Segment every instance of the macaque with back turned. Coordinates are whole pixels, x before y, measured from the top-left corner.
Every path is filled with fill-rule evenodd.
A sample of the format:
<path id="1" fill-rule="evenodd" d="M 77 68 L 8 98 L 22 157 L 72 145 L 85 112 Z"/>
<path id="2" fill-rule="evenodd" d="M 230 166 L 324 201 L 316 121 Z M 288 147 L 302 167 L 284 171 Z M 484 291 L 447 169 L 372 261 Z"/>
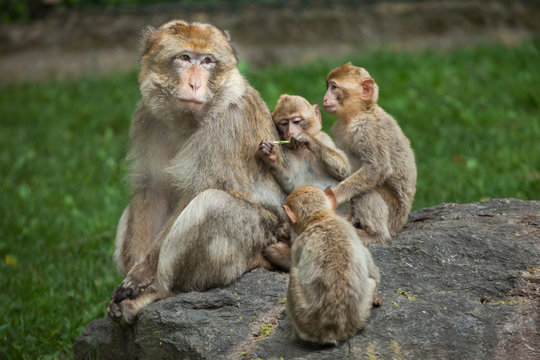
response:
<path id="1" fill-rule="evenodd" d="M 380 278 L 379 269 L 374 263 L 370 253 L 359 236 L 362 232 L 354 228 L 351 223 L 335 213 L 336 202 L 335 195 L 330 187 L 325 191 L 313 186 L 306 186 L 294 190 L 288 197 L 284 208 L 298 236 L 292 240 L 292 264 L 287 295 L 287 312 L 293 327 L 293 336 L 305 341 L 321 344 L 336 344 L 353 336 L 360 330 L 365 327 L 373 305 L 380 305 L 381 301 L 376 296 L 376 291 Z"/>

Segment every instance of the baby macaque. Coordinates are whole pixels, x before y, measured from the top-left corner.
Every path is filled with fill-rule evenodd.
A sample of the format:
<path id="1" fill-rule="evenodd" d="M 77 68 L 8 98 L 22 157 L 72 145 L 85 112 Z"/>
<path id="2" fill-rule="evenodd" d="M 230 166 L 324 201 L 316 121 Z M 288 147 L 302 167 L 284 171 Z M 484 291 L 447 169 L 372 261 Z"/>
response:
<path id="1" fill-rule="evenodd" d="M 320 110 L 318 104 L 311 105 L 304 97 L 282 94 L 271 116 L 278 131 L 281 141 L 264 140 L 260 143 L 258 153 L 263 162 L 268 165 L 272 173 L 284 192 L 288 194 L 300 186 L 311 185 L 324 189 L 330 186 L 335 186 L 349 175 L 350 167 L 348 160 L 344 153 L 335 146 L 331 138 L 321 130 L 322 125 Z M 274 266 L 286 270 L 290 269 L 290 226 L 286 223 L 282 223 L 279 228 L 277 235 L 279 242 L 265 248 L 263 254 Z M 278 161 L 276 154 L 276 143 L 282 143 L 281 147 L 283 158 L 283 162 Z M 340 211 L 348 212 L 349 211 L 344 205 Z"/>
<path id="2" fill-rule="evenodd" d="M 327 77 L 327 90 L 322 104 L 327 112 L 336 116 L 337 120 L 333 128 L 333 133 L 337 146 L 345 152 L 349 159 L 353 173 L 338 185 L 334 190 L 339 204 L 350 201 L 352 222 L 355 226 L 364 230 L 370 235 L 368 242 L 385 242 L 397 233 L 406 223 L 415 196 L 417 174 L 414 154 L 409 141 L 395 120 L 378 105 L 378 87 L 365 69 L 347 63 L 331 71 Z"/>
<path id="3" fill-rule="evenodd" d="M 292 260 L 287 297 L 287 312 L 293 327 L 293 336 L 305 341 L 321 344 L 336 344 L 353 336 L 360 330 L 365 327 L 373 305 L 380 305 L 381 301 L 376 297 L 376 291 L 380 278 L 379 270 L 359 236 L 363 232 L 354 228 L 351 223 L 335 213 L 336 203 L 335 195 L 331 188 L 324 191 L 314 186 L 306 186 L 294 190 L 287 198 L 287 205 L 283 206 L 298 236 L 292 242 Z"/>
<path id="4" fill-rule="evenodd" d="M 318 104 L 311 105 L 304 97 L 283 94 L 279 99 L 272 116 L 273 121 L 278 131 L 282 144 L 282 151 L 285 163 L 277 162 L 274 140 L 263 140 L 259 146 L 259 155 L 269 167 L 284 192 L 288 194 L 298 187 L 306 185 L 313 185 L 324 189 L 329 186 L 334 186 L 349 175 L 350 167 L 348 160 L 344 152 L 336 148 L 331 138 L 321 130 L 321 115 Z"/>

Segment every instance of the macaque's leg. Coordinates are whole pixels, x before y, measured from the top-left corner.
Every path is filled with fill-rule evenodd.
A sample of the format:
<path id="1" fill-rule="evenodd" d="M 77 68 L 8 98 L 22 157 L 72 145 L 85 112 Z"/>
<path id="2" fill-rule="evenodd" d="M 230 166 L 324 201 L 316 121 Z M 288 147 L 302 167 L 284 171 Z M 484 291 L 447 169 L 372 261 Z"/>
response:
<path id="1" fill-rule="evenodd" d="M 118 270 L 121 275 L 125 277 L 128 271 L 128 266 L 123 255 L 123 250 L 125 245 L 128 228 L 128 224 L 130 209 L 129 204 L 124 210 L 118 224 L 117 229 L 115 240 L 115 249 L 113 257 L 116 264 Z"/>
<path id="2" fill-rule="evenodd" d="M 150 247 L 158 232 L 163 228 L 168 216 L 168 201 L 167 196 L 162 193 L 157 191 L 146 190 L 140 191 L 134 195 L 131 202 L 124 211 L 118 224 L 115 242 L 114 260 L 120 273 L 124 276 L 138 263 L 144 261 Z"/>
<path id="3" fill-rule="evenodd" d="M 194 198 L 172 223 L 163 237 L 153 280 L 148 286 L 141 286 L 134 277 L 129 280 L 129 285 L 133 290 L 131 296 L 118 302 L 112 314 L 114 318 L 122 317 L 123 321 L 130 323 L 141 308 L 154 301 L 170 295 L 173 288 L 177 288 L 182 291 L 201 290 L 230 283 L 248 270 L 255 264 L 259 264 L 260 254 L 264 246 L 273 241 L 273 235 L 278 222 L 278 217 L 259 206 L 246 202 L 220 190 L 206 190 Z"/>
<path id="4" fill-rule="evenodd" d="M 353 225 L 362 229 L 376 242 L 383 243 L 391 239 L 388 227 L 389 211 L 387 204 L 377 191 L 371 190 L 360 196 L 356 197 L 351 200 L 351 212 Z"/>

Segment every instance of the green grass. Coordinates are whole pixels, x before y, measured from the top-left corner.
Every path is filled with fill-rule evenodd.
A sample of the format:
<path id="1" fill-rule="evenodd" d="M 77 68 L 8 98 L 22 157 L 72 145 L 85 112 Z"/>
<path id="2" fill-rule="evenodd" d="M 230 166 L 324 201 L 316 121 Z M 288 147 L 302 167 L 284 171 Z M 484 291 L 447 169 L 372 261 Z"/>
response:
<path id="1" fill-rule="evenodd" d="M 70 358 L 72 343 L 88 322 L 104 315 L 110 294 L 120 280 L 112 260 L 114 231 L 122 210 L 129 199 L 124 161 L 130 117 L 139 98 L 135 71 L 101 78 L 58 83 L 18 84 L 0 87 L 0 201 L 2 214 L 0 222 L 0 358 Z M 418 180 L 415 209 L 446 202 L 471 202 L 491 198 L 508 197 L 540 199 L 540 71 L 540 41 L 532 41 L 518 47 L 490 46 L 467 48 L 445 53 L 433 52 L 413 53 L 385 51 L 364 54 L 352 59 L 353 63 L 367 68 L 380 86 L 380 104 L 396 118 L 410 139 L 417 156 Z M 281 93 L 299 94 L 319 104 L 325 92 L 324 78 L 330 69 L 345 62 L 330 60 L 324 63 L 303 65 L 296 68 L 271 67 L 252 71 L 242 65 L 249 78 L 272 109 Z M 324 114 L 325 128 L 330 129 L 332 117 Z"/>

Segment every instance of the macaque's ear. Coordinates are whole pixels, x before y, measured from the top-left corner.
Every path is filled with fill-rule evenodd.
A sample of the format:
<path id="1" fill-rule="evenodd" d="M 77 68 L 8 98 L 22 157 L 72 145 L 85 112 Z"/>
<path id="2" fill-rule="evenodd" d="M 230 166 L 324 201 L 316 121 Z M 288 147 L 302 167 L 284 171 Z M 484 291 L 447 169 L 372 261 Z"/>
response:
<path id="1" fill-rule="evenodd" d="M 324 190 L 324 191 L 331 203 L 333 209 L 335 210 L 337 206 L 337 201 L 336 196 L 334 192 L 330 186 Z"/>
<path id="2" fill-rule="evenodd" d="M 361 83 L 361 99 L 367 101 L 372 99 L 374 92 L 374 80 L 371 78 L 370 78 L 363 80 Z"/>
<path id="3" fill-rule="evenodd" d="M 223 33 L 224 35 L 227 40 L 228 41 L 230 42 L 231 41 L 231 37 L 229 31 L 227 30 L 223 30 Z"/>
<path id="4" fill-rule="evenodd" d="M 139 53 L 143 54 L 143 55 L 147 53 L 153 44 L 155 35 L 156 34 L 156 30 L 153 26 L 148 26 L 140 33 L 139 38 Z"/>
<path id="5" fill-rule="evenodd" d="M 319 104 L 314 104 L 312 105 L 316 116 L 316 120 L 317 118 L 320 124 L 322 122 L 322 118 L 320 109 Z"/>
<path id="6" fill-rule="evenodd" d="M 286 205 L 282 205 L 284 209 L 292 224 L 296 224 L 297 221 L 295 213 L 294 213 L 290 207 Z"/>

